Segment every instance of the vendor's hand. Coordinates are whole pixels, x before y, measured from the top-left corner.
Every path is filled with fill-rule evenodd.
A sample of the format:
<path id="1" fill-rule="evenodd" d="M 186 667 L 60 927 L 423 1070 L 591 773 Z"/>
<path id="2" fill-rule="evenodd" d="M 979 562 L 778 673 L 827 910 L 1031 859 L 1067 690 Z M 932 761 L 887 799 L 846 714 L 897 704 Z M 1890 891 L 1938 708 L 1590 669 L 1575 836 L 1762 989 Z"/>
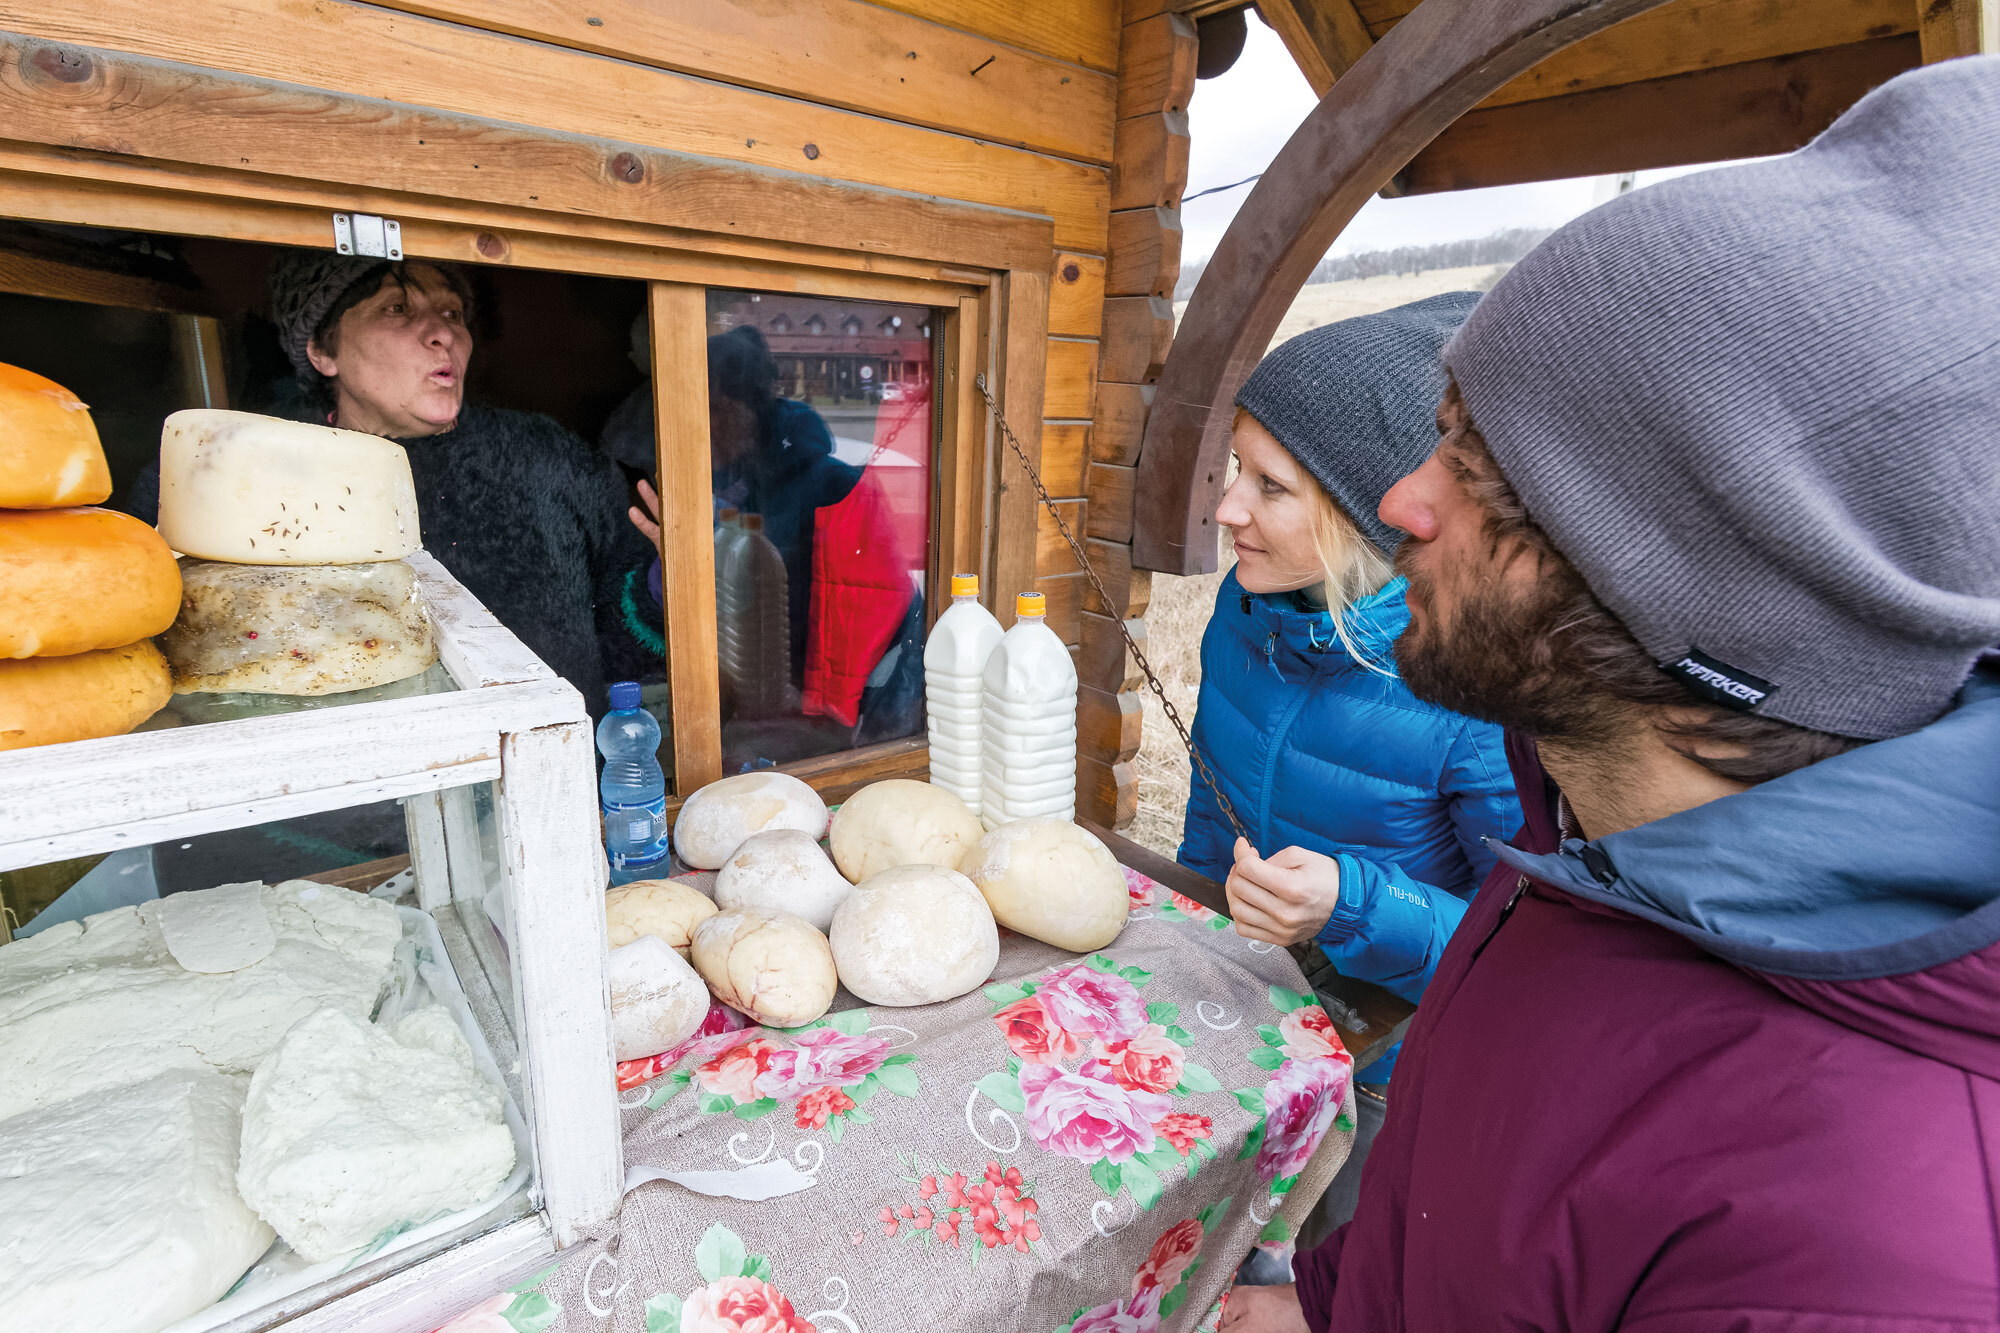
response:
<path id="1" fill-rule="evenodd" d="M 1295 1284 L 1260 1286 L 1239 1284 L 1229 1290 L 1219 1327 L 1222 1333 L 1309 1333 Z"/>
<path id="2" fill-rule="evenodd" d="M 638 484 L 639 496 L 645 507 L 645 513 L 637 506 L 628 508 L 628 518 L 657 550 L 661 535 L 659 498 L 649 481 L 641 479 Z"/>
<path id="3" fill-rule="evenodd" d="M 1266 859 L 1259 858 L 1247 839 L 1239 838 L 1235 846 L 1235 863 L 1225 883 L 1231 917 L 1240 936 L 1287 946 L 1314 937 L 1326 923 L 1338 902 L 1340 883 L 1338 862 L 1329 857 L 1294 846 L 1288 847 Z"/>

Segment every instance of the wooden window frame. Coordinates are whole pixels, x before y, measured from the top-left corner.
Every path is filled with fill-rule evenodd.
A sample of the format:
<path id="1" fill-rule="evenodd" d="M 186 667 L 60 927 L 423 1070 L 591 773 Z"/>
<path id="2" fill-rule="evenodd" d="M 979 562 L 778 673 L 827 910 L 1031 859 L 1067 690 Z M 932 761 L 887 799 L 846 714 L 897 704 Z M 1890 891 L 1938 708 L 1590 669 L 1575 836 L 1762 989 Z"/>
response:
<path id="1" fill-rule="evenodd" d="M 939 375 L 934 411 L 940 437 L 931 482 L 933 512 L 926 610 L 934 619 L 943 574 L 978 571 L 987 603 L 1002 612 L 1017 592 L 1033 590 L 1037 520 L 1033 493 L 1013 478 L 974 379 L 984 373 L 1010 419 L 1040 425 L 1050 283 L 1048 270 L 959 266 L 931 259 L 838 250 L 591 217 L 559 217 L 491 205 L 365 190 L 35 144 L 0 143 L 0 218 L 314 248 L 332 248 L 331 212 L 376 212 L 400 221 L 405 256 L 468 265 L 535 269 L 646 282 L 655 386 L 655 426 L 663 509 L 661 552 L 674 758 L 673 803 L 722 775 L 706 398 L 706 291 L 715 287 L 922 305 L 937 312 Z M 927 746 L 920 735 L 782 766 L 836 800 L 868 781 L 927 774 Z M 967 230 L 968 254 L 993 254 L 992 233 Z M 1021 215 L 994 210 L 996 223 L 1020 231 Z"/>

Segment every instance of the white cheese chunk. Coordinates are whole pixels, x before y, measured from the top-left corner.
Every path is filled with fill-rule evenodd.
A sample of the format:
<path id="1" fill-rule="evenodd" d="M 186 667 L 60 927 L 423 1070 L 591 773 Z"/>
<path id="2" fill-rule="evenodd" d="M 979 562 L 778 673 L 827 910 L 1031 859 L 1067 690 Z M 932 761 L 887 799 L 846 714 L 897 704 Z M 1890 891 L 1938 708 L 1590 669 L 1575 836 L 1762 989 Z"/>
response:
<path id="1" fill-rule="evenodd" d="M 52 1105 L 0 1122 L 0 1326 L 43 1333 L 84 1329 L 94 1333 L 152 1333 L 219 1299 L 270 1245 L 274 1233 L 242 1200 L 234 1183 L 245 1080 L 208 1072 L 176 1071 Z"/>
<path id="2" fill-rule="evenodd" d="M 176 692 L 247 692 L 316 696 L 375 687 L 416 675 L 438 660 L 435 642 L 411 566 L 399 560 L 348 565 L 258 566 L 186 559 L 180 562 L 182 593 L 178 617 L 158 641 L 173 670 Z"/>
<path id="3" fill-rule="evenodd" d="M 180 967 L 192 972 L 211 973 L 235 972 L 256 963 L 271 953 L 278 939 L 263 901 L 263 883 L 249 882 L 173 894 L 160 900 L 156 916 L 164 944 Z"/>
<path id="4" fill-rule="evenodd" d="M 454 1048 L 444 1036 L 439 1019 L 420 1011 L 405 1018 L 393 1035 L 337 1009 L 323 1009 L 296 1023 L 253 1077 L 244 1112 L 238 1184 L 243 1196 L 295 1251 L 312 1263 L 331 1259 L 367 1244 L 386 1230 L 484 1201 L 504 1182 L 514 1167 L 515 1143 L 504 1118 L 504 1094 L 477 1075 L 461 1037 Z"/>
<path id="5" fill-rule="evenodd" d="M 158 526 L 173 550 L 200 558 L 246 564 L 347 564 L 400 559 L 420 548 L 418 512 L 412 475 L 404 448 L 386 439 L 351 431 L 217 409 L 189 409 L 168 415 L 162 431 Z"/>
<path id="6" fill-rule="evenodd" d="M 362 894 L 298 880 L 262 889 L 263 903 L 277 938 L 270 954 L 248 967 L 215 975 L 190 971 L 176 962 L 159 927 L 160 901 L 149 902 L 54 926 L 0 950 L 0 1117 L 175 1069 L 251 1073 L 297 1020 L 329 1004 L 362 1020 L 368 1017 L 387 977 L 401 928 L 394 906 Z"/>
<path id="7" fill-rule="evenodd" d="M 674 1048 L 698 1031 L 710 1008 L 710 994 L 698 973 L 674 948 L 656 935 L 645 934 L 609 952 L 608 975 L 615 1058 L 620 1061 L 645 1058 Z"/>

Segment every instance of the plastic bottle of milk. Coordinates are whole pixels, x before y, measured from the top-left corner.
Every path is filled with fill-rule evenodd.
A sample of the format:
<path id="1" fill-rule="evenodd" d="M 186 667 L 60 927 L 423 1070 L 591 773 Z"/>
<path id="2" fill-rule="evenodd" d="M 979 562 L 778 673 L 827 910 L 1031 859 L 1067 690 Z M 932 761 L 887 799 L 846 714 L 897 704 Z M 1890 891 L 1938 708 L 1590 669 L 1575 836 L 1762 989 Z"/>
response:
<path id="1" fill-rule="evenodd" d="M 1058 636 L 1044 622 L 1046 603 L 1042 594 L 1025 592 L 1017 597 L 1017 621 L 994 649 L 983 672 L 981 818 L 987 829 L 1018 819 L 1039 816 L 1073 819 L 1075 802 L 1077 676 L 1070 654 Z"/>
<path id="2" fill-rule="evenodd" d="M 930 782 L 958 795 L 975 815 L 981 811 L 983 671 L 1004 632 L 996 618 L 978 601 L 978 575 L 958 574 L 951 578 L 952 605 L 945 610 L 929 633 L 923 656 L 929 748 Z"/>

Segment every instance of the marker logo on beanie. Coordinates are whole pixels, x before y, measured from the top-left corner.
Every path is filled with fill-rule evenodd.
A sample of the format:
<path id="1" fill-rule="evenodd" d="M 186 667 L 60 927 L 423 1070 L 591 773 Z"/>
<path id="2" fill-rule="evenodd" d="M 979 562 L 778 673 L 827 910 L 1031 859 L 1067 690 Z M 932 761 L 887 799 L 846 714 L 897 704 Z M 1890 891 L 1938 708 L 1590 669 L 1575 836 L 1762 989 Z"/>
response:
<path id="1" fill-rule="evenodd" d="M 1721 662 L 1691 647 L 1679 660 L 1663 666 L 1667 672 L 1680 678 L 1687 687 L 1705 700 L 1741 711 L 1753 711 L 1777 689 L 1769 682 Z"/>

